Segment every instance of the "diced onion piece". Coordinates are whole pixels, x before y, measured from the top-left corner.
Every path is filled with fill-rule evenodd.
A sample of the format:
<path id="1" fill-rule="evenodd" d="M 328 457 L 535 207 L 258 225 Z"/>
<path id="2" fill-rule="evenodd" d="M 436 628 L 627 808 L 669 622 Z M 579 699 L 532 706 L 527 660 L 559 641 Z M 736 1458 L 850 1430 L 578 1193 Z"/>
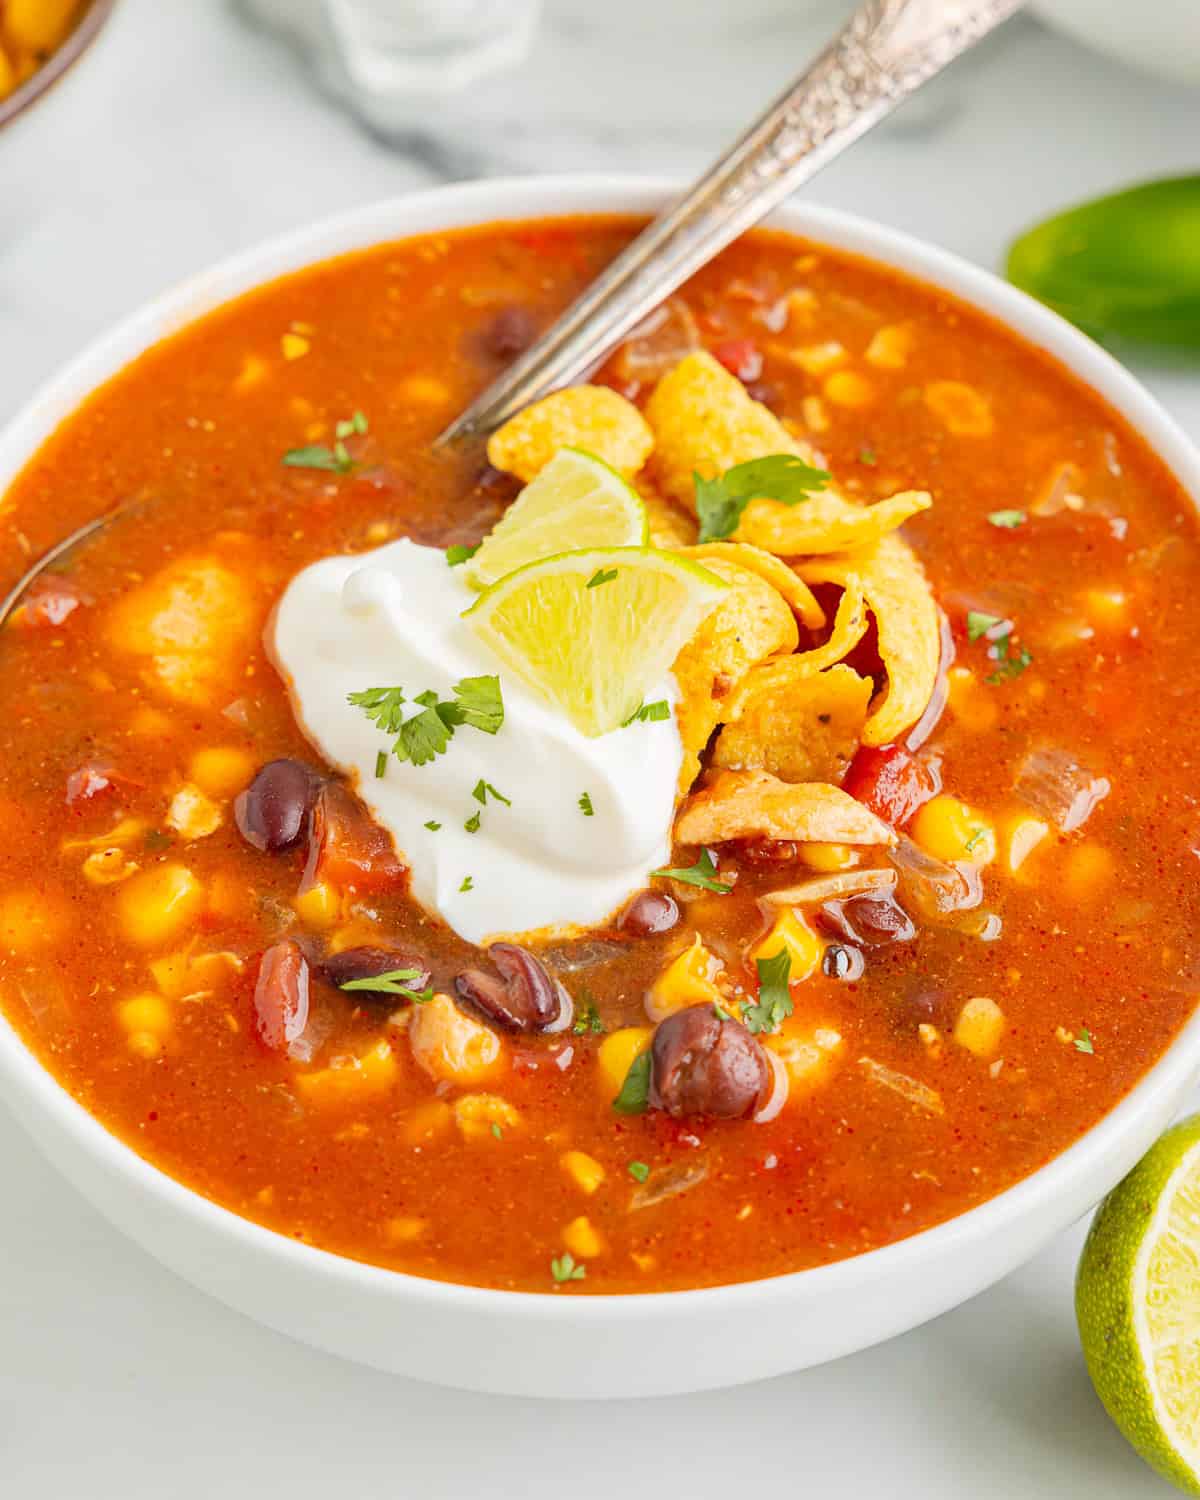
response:
<path id="1" fill-rule="evenodd" d="M 636 1210 L 654 1206 L 666 1199 L 688 1191 L 702 1183 L 710 1173 L 707 1162 L 702 1159 L 675 1164 L 654 1170 L 643 1184 L 634 1190 L 630 1197 L 630 1209 Z"/>
<path id="2" fill-rule="evenodd" d="M 898 873 L 902 892 L 929 918 L 935 920 L 978 906 L 982 898 L 982 886 L 978 869 L 975 865 L 947 863 L 927 853 L 911 840 L 904 837 L 888 855 Z"/>
<path id="3" fill-rule="evenodd" d="M 1110 792 L 1111 784 L 1107 778 L 1096 775 L 1064 750 L 1043 747 L 1030 753 L 1019 767 L 1014 789 L 1019 798 L 1063 833 L 1073 832 L 1083 826 L 1097 806 Z"/>
<path id="4" fill-rule="evenodd" d="M 859 1058 L 859 1065 L 872 1081 L 897 1094 L 916 1107 L 934 1115 L 944 1115 L 944 1108 L 941 1096 L 936 1090 L 867 1056 Z"/>
<path id="5" fill-rule="evenodd" d="M 794 886 L 766 893 L 759 898 L 761 905 L 770 907 L 818 904 L 828 900 L 843 900 L 855 895 L 891 889 L 897 884 L 897 873 L 891 868 L 867 868 L 840 872 L 816 877 Z"/>

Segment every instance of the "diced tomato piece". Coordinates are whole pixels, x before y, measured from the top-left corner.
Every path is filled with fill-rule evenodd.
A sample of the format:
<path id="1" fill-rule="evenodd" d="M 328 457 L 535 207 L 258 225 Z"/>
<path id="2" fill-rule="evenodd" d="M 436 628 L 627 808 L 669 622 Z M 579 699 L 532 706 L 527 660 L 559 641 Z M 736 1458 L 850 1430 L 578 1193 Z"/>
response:
<path id="1" fill-rule="evenodd" d="M 713 355 L 731 374 L 744 383 L 756 381 L 761 376 L 763 368 L 763 355 L 753 340 L 743 338 L 726 341 L 716 346 L 712 351 Z"/>
<path id="2" fill-rule="evenodd" d="M 878 748 L 862 746 L 852 761 L 842 787 L 884 821 L 895 827 L 901 827 L 909 821 L 919 808 L 939 792 L 941 781 L 936 765 L 899 745 Z"/>
<path id="3" fill-rule="evenodd" d="M 308 859 L 302 890 L 320 880 L 338 887 L 374 891 L 395 887 L 405 877 L 406 869 L 398 857 L 388 833 L 372 820 L 364 808 L 342 784 L 330 781 L 322 788 L 312 812 Z"/>

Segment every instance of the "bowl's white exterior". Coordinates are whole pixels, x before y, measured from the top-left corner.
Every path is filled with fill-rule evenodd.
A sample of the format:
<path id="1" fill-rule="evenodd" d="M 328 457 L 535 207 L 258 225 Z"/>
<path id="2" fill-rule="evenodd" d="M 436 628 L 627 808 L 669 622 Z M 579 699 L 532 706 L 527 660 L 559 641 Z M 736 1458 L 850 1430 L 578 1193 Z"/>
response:
<path id="1" fill-rule="evenodd" d="M 1200 1013 L 1137 1088 L 1088 1134 L 1036 1174 L 980 1207 L 898 1244 L 815 1270 L 711 1290 L 624 1297 L 501 1293 L 423 1280 L 346 1260 L 267 1231 L 186 1190 L 109 1134 L 64 1091 L 0 1020 L 0 1092 L 52 1161 L 113 1222 L 180 1275 L 246 1314 L 307 1343 L 380 1368 L 448 1385 L 514 1394 L 603 1397 L 681 1392 L 734 1384 L 815 1364 L 878 1342 L 939 1314 L 1004 1276 L 1086 1211 L 1129 1169 L 1168 1122 L 1200 1069 Z M 657 210 L 669 189 L 636 177 L 501 180 L 444 188 L 364 209 L 315 226 L 228 261 L 160 299 L 88 350 L 47 387 L 0 436 L 0 494 L 48 434 L 95 388 L 141 351 L 231 297 L 305 264 L 383 240 L 496 219 L 569 213 Z M 776 214 L 773 224 L 889 264 L 972 302 L 1050 352 L 1125 415 L 1200 501 L 1200 458 L 1162 410 L 1110 357 L 1054 315 L 988 274 L 940 251 L 857 218 L 799 204 Z"/>
<path id="2" fill-rule="evenodd" d="M 1123 62 L 1183 83 L 1200 84 L 1200 9 L 1195 0 L 1140 0 L 1135 4 L 1127 0 L 1036 0 L 1035 11 L 1080 41 Z"/>

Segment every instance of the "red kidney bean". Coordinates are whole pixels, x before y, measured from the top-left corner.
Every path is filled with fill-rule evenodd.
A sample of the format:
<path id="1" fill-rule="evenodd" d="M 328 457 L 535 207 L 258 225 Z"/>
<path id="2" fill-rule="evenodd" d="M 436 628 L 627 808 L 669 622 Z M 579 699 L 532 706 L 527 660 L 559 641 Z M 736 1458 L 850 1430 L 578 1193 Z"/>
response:
<path id="1" fill-rule="evenodd" d="M 283 939 L 267 949 L 261 958 L 254 996 L 254 1007 L 257 1031 L 262 1041 L 273 1050 L 283 1051 L 304 1032 L 309 1016 L 309 966 L 299 946 L 293 939 Z"/>
<path id="2" fill-rule="evenodd" d="M 773 1078 L 763 1047 L 741 1022 L 718 1016 L 711 1004 L 700 1004 L 675 1012 L 657 1027 L 651 1049 L 652 1058 L 650 1104 L 676 1118 L 702 1114 L 723 1118 L 741 1118 L 755 1112 L 765 1100 Z"/>
<path id="3" fill-rule="evenodd" d="M 279 853 L 296 847 L 308 831 L 312 809 L 321 785 L 321 775 L 307 764 L 291 759 L 277 759 L 263 766 L 250 784 L 235 800 L 234 814 L 237 827 L 247 841 L 257 849 L 271 853 Z"/>
<path id="4" fill-rule="evenodd" d="M 894 942 L 910 942 L 916 937 L 916 930 L 911 918 L 889 890 L 875 894 L 861 894 L 842 901 L 825 902 L 818 913 L 818 921 L 826 930 L 858 947 L 879 948 Z"/>
<path id="5" fill-rule="evenodd" d="M 516 944 L 500 942 L 490 945 L 489 956 L 500 971 L 500 978 L 477 969 L 467 970 L 457 976 L 455 986 L 457 994 L 476 1008 L 489 1020 L 509 1030 L 521 1032 L 546 1032 L 562 1030 L 571 1023 L 573 1008 L 569 995 L 535 956 Z"/>
<path id="6" fill-rule="evenodd" d="M 350 982 L 376 978 L 381 975 L 398 971 L 414 971 L 412 977 L 403 981 L 404 987 L 419 992 L 431 983 L 431 971 L 424 959 L 412 949 L 380 946 L 359 946 L 328 955 L 319 962 L 318 970 L 322 978 L 338 988 Z M 351 992 L 356 995 L 362 993 L 367 999 L 376 996 L 387 998 L 388 992 L 367 990 Z"/>
<path id="7" fill-rule="evenodd" d="M 668 893 L 647 889 L 634 897 L 621 915 L 617 923 L 618 929 L 637 937 L 645 937 L 669 931 L 679 922 L 679 905 Z"/>
<path id="8" fill-rule="evenodd" d="M 373 820 L 363 806 L 341 782 L 327 781 L 319 790 L 311 809 L 308 856 L 301 887 L 306 890 L 317 880 L 326 880 L 339 887 L 363 891 L 377 891 L 396 887 L 405 876 L 405 867 L 398 857 L 389 833 Z"/>

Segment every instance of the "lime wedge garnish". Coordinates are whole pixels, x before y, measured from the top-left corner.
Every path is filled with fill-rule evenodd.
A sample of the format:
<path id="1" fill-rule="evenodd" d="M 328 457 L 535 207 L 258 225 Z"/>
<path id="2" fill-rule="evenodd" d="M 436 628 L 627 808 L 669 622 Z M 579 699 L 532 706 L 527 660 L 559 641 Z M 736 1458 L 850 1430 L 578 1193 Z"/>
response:
<path id="1" fill-rule="evenodd" d="M 468 583 L 482 590 L 525 564 L 575 548 L 644 546 L 648 539 L 648 521 L 642 500 L 620 475 L 601 460 L 580 449 L 564 448 L 524 488 L 463 570 Z"/>
<path id="2" fill-rule="evenodd" d="M 596 736 L 621 727 L 663 679 L 677 655 L 729 587 L 721 578 L 699 565 L 674 554 L 644 547 L 565 552 L 527 565 L 490 586 L 463 616 L 497 657 L 558 708 L 586 735 Z"/>
<path id="3" fill-rule="evenodd" d="M 1084 1354 L 1096 1391 L 1127 1440 L 1157 1471 L 1190 1493 L 1200 1494 L 1200 1114 L 1170 1129 L 1103 1203 L 1094 1220 L 1079 1265 L 1076 1287 L 1076 1308 Z"/>

